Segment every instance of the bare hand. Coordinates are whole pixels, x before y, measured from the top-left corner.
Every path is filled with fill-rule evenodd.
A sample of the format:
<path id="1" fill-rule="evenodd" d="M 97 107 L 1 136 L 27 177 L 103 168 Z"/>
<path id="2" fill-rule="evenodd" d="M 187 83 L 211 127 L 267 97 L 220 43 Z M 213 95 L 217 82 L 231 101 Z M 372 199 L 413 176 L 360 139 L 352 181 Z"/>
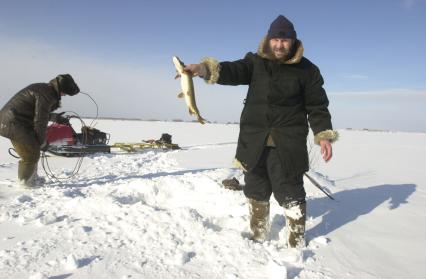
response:
<path id="1" fill-rule="evenodd" d="M 332 157 L 332 146 L 329 140 L 321 140 L 320 142 L 321 150 L 321 154 L 325 162 L 328 162 Z"/>
<path id="2" fill-rule="evenodd" d="M 184 67 L 184 71 L 190 73 L 194 76 L 198 76 L 203 77 L 206 75 L 206 70 L 204 66 L 205 65 L 199 64 L 189 64 Z"/>

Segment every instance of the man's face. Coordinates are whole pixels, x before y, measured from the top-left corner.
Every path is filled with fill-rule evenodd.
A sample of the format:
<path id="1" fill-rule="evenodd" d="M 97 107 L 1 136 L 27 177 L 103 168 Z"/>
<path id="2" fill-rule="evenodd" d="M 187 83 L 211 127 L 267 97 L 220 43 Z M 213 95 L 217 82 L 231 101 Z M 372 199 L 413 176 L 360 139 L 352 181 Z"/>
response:
<path id="1" fill-rule="evenodd" d="M 276 59 L 281 59 L 289 55 L 293 44 L 293 40 L 291 39 L 273 38 L 269 40 L 269 44 L 271 52 L 273 53 Z"/>

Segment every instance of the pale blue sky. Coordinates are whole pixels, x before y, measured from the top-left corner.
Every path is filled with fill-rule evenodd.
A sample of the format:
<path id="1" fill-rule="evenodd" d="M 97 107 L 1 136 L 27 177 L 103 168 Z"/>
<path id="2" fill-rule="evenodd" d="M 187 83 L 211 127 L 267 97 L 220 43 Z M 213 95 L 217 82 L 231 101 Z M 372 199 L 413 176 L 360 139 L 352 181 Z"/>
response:
<path id="1" fill-rule="evenodd" d="M 0 80 L 0 104 L 6 102 L 9 97 L 28 83 L 48 80 L 57 73 L 70 72 L 85 91 L 89 91 L 100 104 L 102 116 L 166 119 L 190 119 L 183 103 L 175 99 L 179 85 L 172 79 L 174 72 L 171 57 L 178 54 L 185 63 L 194 63 L 206 56 L 213 56 L 220 60 L 237 60 L 249 51 L 255 51 L 270 23 L 281 13 L 293 22 L 297 32 L 305 47 L 305 56 L 318 65 L 325 79 L 325 87 L 329 95 L 335 126 L 344 127 L 426 131 L 426 125 L 421 122 L 412 124 L 410 115 L 396 121 L 391 120 L 398 112 L 384 104 L 395 99 L 396 109 L 406 110 L 426 103 L 426 35 L 426 0 L 300 1 L 72 1 L 16 1 L 1 1 L 0 8 L 0 54 L 3 76 Z M 197 80 L 197 98 L 203 117 L 213 121 L 238 121 L 246 91 L 245 87 L 232 88 L 220 86 L 207 86 Z M 370 110 L 372 105 L 385 121 L 372 118 L 366 122 L 355 121 L 349 113 L 362 113 L 363 108 Z M 64 101 L 81 109 L 80 114 L 89 115 L 92 109 L 83 98 Z M 425 113 L 413 111 L 413 117 L 426 117 Z M 363 97 L 353 97 L 359 92 Z M 389 124 L 403 121 L 396 126 Z"/>

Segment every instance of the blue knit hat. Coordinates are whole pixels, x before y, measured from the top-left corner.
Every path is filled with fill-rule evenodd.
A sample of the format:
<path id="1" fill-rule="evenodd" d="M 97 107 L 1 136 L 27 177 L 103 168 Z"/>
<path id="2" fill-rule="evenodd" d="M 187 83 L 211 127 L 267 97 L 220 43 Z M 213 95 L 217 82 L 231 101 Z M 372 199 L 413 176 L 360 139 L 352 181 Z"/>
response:
<path id="1" fill-rule="evenodd" d="M 296 39 L 297 35 L 293 25 L 287 18 L 282 15 L 280 15 L 272 22 L 268 31 L 267 37 L 270 39 L 274 38 L 291 39 Z"/>

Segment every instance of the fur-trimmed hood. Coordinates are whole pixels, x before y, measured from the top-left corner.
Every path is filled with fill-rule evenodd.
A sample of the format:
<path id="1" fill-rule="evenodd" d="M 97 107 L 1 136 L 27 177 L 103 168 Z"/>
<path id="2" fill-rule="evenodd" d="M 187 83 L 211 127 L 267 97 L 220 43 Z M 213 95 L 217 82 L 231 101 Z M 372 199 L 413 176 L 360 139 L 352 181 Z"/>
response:
<path id="1" fill-rule="evenodd" d="M 293 51 L 293 54 L 291 58 L 286 60 L 282 59 L 278 60 L 280 62 L 278 63 L 287 64 L 295 64 L 300 62 L 303 56 L 304 49 L 303 46 L 302 42 L 300 40 L 296 40 Z M 263 58 L 270 60 L 276 60 L 275 56 L 270 52 L 269 47 L 269 41 L 267 36 L 265 36 L 260 43 L 256 54 Z"/>
<path id="2" fill-rule="evenodd" d="M 206 68 L 207 76 L 203 77 L 206 82 L 210 84 L 216 84 L 219 78 L 220 68 L 220 62 L 212 57 L 206 57 L 199 63 Z M 300 40 L 296 40 L 295 45 L 293 49 L 293 54 L 291 58 L 287 60 L 282 59 L 278 62 L 285 64 L 296 64 L 300 62 L 303 57 L 304 48 L 302 43 Z M 258 48 L 257 55 L 262 58 L 270 60 L 275 60 L 275 56 L 269 52 L 268 39 L 266 35 L 262 40 Z"/>

